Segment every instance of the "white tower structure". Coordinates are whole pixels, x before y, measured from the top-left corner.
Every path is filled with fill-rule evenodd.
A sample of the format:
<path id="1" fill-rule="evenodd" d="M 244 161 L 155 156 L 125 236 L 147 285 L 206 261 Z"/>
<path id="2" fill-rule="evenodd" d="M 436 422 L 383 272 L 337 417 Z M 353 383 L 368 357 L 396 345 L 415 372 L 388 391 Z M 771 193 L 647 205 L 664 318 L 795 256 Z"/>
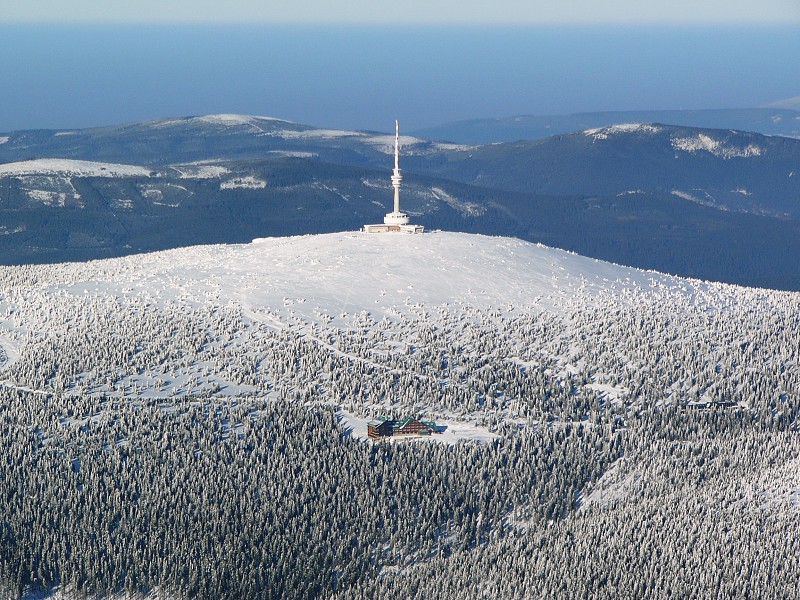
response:
<path id="1" fill-rule="evenodd" d="M 385 214 L 384 223 L 388 225 L 403 225 L 407 224 L 409 220 L 408 215 L 400 212 L 400 188 L 402 180 L 402 176 L 400 172 L 399 163 L 399 121 L 396 120 L 396 131 L 394 151 L 394 169 L 391 178 L 392 185 L 394 189 L 394 199 L 393 212 Z"/>
<path id="2" fill-rule="evenodd" d="M 394 167 L 391 180 L 394 191 L 393 211 L 385 215 L 383 224 L 365 225 L 363 230 L 368 233 L 377 233 L 394 231 L 398 231 L 408 233 L 422 233 L 424 229 L 422 225 L 415 225 L 409 224 L 409 216 L 400 210 L 400 188 L 402 180 L 401 171 L 399 167 L 399 123 L 396 119 L 396 126 L 394 152 Z"/>

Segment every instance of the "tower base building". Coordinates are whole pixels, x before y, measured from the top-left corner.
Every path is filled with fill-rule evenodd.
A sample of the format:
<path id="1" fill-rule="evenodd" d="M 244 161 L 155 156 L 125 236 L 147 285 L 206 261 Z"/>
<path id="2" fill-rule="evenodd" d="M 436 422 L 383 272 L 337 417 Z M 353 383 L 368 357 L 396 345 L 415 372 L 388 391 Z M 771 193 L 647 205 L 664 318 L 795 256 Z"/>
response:
<path id="1" fill-rule="evenodd" d="M 363 226 L 363 231 L 367 233 L 376 233 L 397 232 L 404 233 L 419 234 L 424 232 L 424 226 L 413 224 L 405 224 L 399 225 L 382 223 L 384 224 L 368 224 Z"/>

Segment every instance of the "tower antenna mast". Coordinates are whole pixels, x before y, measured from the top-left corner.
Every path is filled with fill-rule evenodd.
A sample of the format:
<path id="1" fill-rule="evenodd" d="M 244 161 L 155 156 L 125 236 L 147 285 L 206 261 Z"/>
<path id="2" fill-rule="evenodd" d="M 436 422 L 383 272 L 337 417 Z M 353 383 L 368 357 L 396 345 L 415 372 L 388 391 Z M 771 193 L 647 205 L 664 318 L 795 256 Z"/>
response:
<path id="1" fill-rule="evenodd" d="M 394 154 L 395 164 L 392 176 L 391 177 L 392 184 L 394 188 L 394 203 L 393 212 L 398 215 L 401 214 L 400 209 L 400 187 L 402 179 L 399 166 L 399 121 L 396 119 L 396 130 Z"/>

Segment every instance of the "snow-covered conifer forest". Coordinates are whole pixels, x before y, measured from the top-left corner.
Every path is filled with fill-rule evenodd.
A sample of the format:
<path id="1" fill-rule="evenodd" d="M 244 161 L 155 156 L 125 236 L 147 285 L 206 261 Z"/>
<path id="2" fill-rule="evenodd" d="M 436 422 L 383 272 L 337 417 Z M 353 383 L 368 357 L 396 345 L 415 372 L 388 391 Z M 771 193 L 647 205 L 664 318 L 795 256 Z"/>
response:
<path id="1" fill-rule="evenodd" d="M 134 594 L 210 598 L 673 598 L 796 598 L 800 573 L 800 445 L 796 423 L 800 402 L 800 295 L 707 283 L 620 267 L 509 238 L 443 233 L 416 236 L 343 233 L 257 241 L 242 246 L 205 246 L 85 263 L 0 268 L 0 597 L 52 593 L 70 597 Z M 375 416 L 431 418 L 447 429 L 426 439 L 373 442 L 364 438 L 364 421 Z"/>

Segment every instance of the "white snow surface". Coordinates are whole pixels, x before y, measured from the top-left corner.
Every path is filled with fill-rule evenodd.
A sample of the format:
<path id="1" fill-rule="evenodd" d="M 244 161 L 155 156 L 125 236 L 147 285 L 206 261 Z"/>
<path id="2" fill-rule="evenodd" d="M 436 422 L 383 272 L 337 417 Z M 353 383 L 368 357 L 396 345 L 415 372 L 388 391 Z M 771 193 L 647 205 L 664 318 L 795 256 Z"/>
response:
<path id="1" fill-rule="evenodd" d="M 69 325 L 56 326 L 52 311 L 72 311 L 78 306 L 124 305 L 146 314 L 161 311 L 172 314 L 235 310 L 256 327 L 297 335 L 342 358 L 363 362 L 382 371 L 388 368 L 382 360 L 351 354 L 328 337 L 355 327 L 369 327 L 384 319 L 402 329 L 410 323 L 439 319 L 443 313 L 481 320 L 480 311 L 495 319 L 548 312 L 566 319 L 572 312 L 589 307 L 602 296 L 624 294 L 633 288 L 660 295 L 665 288 L 686 296 L 687 303 L 707 285 L 623 267 L 514 239 L 455 233 L 435 232 L 422 235 L 372 235 L 353 231 L 321 235 L 260 239 L 244 245 L 200 246 L 99 261 L 41 267 L 46 276 L 40 286 L 0 295 L 0 319 L 5 309 L 7 321 L 0 320 L 0 342 L 10 358 L 25 356 L 31 340 L 70 335 Z M 230 380 L 223 371 L 211 372 L 204 357 L 193 364 L 145 373 L 113 375 L 114 383 L 89 371 L 68 384 L 77 393 L 101 393 L 143 397 L 168 397 L 174 394 L 218 386 L 216 395 L 229 396 L 254 392 L 253 387 Z M 232 352 L 247 352 L 246 337 L 232 341 Z M 3 385 L 27 387 L 13 380 Z"/>
<path id="2" fill-rule="evenodd" d="M 256 130 L 260 129 L 259 125 L 266 123 L 285 123 L 289 124 L 293 122 L 287 120 L 265 116 L 244 115 L 236 114 L 212 114 L 186 118 L 179 118 L 155 120 L 145 124 L 152 129 L 160 129 L 172 127 L 182 127 L 199 123 L 203 124 L 227 127 L 240 127 L 245 126 Z"/>
<path id="3" fill-rule="evenodd" d="M 700 199 L 688 192 L 680 190 L 671 190 L 671 194 L 680 198 L 694 202 L 701 202 Z"/>
<path id="4" fill-rule="evenodd" d="M 512 238 L 436 231 L 422 235 L 365 234 L 358 231 L 316 235 L 258 239 L 249 244 L 198 246 L 86 263 L 74 266 L 75 274 L 65 276 L 70 283 L 50 285 L 50 293 L 84 294 L 116 296 L 142 295 L 163 302 L 183 302 L 194 305 L 235 303 L 247 310 L 272 311 L 277 315 L 291 314 L 315 322 L 346 313 L 368 310 L 375 318 L 393 317 L 421 306 L 469 305 L 479 309 L 506 312 L 550 310 L 560 314 L 573 308 L 575 299 L 584 302 L 600 294 L 618 293 L 633 288 L 657 291 L 667 288 L 685 293 L 689 299 L 712 284 L 708 284 L 617 265 Z"/>
<path id="5" fill-rule="evenodd" d="M 310 129 L 301 131 L 287 130 L 283 130 L 276 133 L 277 136 L 286 139 L 333 139 L 351 137 L 362 137 L 367 135 L 361 132 L 329 129 Z"/>
<path id="6" fill-rule="evenodd" d="M 394 154 L 395 136 L 388 134 L 386 135 L 374 135 L 365 139 L 366 142 L 374 147 L 378 150 L 387 154 Z M 413 147 L 423 142 L 421 139 L 411 136 L 401 135 L 399 141 L 401 152 L 406 148 L 406 154 L 413 154 Z"/>
<path id="7" fill-rule="evenodd" d="M 582 491 L 579 503 L 579 511 L 584 511 L 593 506 L 603 507 L 626 499 L 630 492 L 631 488 L 635 487 L 641 475 L 635 471 L 628 471 L 620 467 L 625 459 L 621 459 L 609 467 L 595 484 Z"/>
<path id="8" fill-rule="evenodd" d="M 195 163 L 190 164 L 172 165 L 172 168 L 178 172 L 181 178 L 204 179 L 210 179 L 222 177 L 230 172 L 228 168 L 220 165 Z"/>
<path id="9" fill-rule="evenodd" d="M 588 129 L 583 132 L 586 136 L 590 136 L 597 140 L 604 140 L 611 136 L 622 134 L 635 133 L 655 134 L 660 132 L 662 128 L 651 124 L 633 123 L 622 123 L 600 128 Z"/>
<path id="10" fill-rule="evenodd" d="M 484 309 L 521 305 L 546 305 L 556 310 L 566 307 L 572 297 L 628 286 L 649 287 L 652 279 L 669 280 L 673 278 L 619 266 L 514 239 L 454 233 L 438 232 L 419 236 L 363 234 L 357 231 L 331 234 L 254 240 L 251 244 L 235 246 L 204 246 L 113 260 L 131 274 L 123 277 L 123 285 L 142 290 L 163 289 L 165 298 L 194 297 L 201 301 L 212 289 L 221 302 L 234 301 L 250 309 L 269 307 L 281 310 L 291 298 L 292 311 L 316 322 L 318 306 L 333 314 L 366 310 L 376 315 L 392 315 L 413 305 L 432 306 L 463 302 Z M 116 277 L 106 281 L 98 280 L 91 283 L 108 293 L 117 294 L 120 284 Z M 209 276 L 213 275 L 215 283 L 209 287 Z"/>
<path id="11" fill-rule="evenodd" d="M 150 176 L 151 169 L 140 166 L 67 159 L 44 158 L 18 162 L 0 164 L 0 176 L 43 175 L 102 177 Z"/>
<path id="12" fill-rule="evenodd" d="M 800 458 L 790 458 L 784 464 L 761 471 L 751 478 L 743 482 L 745 497 L 751 500 L 756 499 L 759 505 L 771 505 L 782 504 L 787 505 L 795 511 L 800 510 Z"/>
<path id="13" fill-rule="evenodd" d="M 245 176 L 243 177 L 238 177 L 225 181 L 220 184 L 220 189 L 224 190 L 229 189 L 263 189 L 267 186 L 267 182 L 253 176 Z"/>
<path id="14" fill-rule="evenodd" d="M 318 154 L 313 152 L 304 151 L 284 150 L 269 150 L 267 154 L 284 157 L 291 158 L 314 158 L 318 156 Z"/>
<path id="15" fill-rule="evenodd" d="M 466 217 L 475 217 L 483 215 L 486 211 L 485 207 L 480 204 L 472 202 L 460 200 L 444 191 L 443 189 L 436 187 L 431 187 L 431 194 L 438 200 L 442 200 L 456 210 Z"/>
<path id="16" fill-rule="evenodd" d="M 394 443 L 437 442 L 453 445 L 463 440 L 486 443 L 498 438 L 498 435 L 491 432 L 486 428 L 471 422 L 438 419 L 434 419 L 437 425 L 444 428 L 444 432 L 425 436 L 387 438 L 387 441 Z M 345 411 L 339 411 L 337 415 L 344 430 L 355 438 L 368 440 L 367 427 L 370 418 L 356 416 Z"/>
<path id="17" fill-rule="evenodd" d="M 601 370 L 586 362 L 587 352 L 569 330 L 577 316 L 628 308 L 668 305 L 677 323 L 683 310 L 695 320 L 707 311 L 741 311 L 745 305 L 794 302 L 794 295 L 684 279 L 615 265 L 516 239 L 446 232 L 418 235 L 344 233 L 261 239 L 242 245 L 201 246 L 85 263 L 25 267 L 32 284 L 0 290 L 0 343 L 11 366 L 4 369 L 0 384 L 41 393 L 92 394 L 132 398 L 169 398 L 183 394 L 209 393 L 216 396 L 269 395 L 287 396 L 281 382 L 299 383 L 291 379 L 270 380 L 262 368 L 254 378 L 237 376 L 236 361 L 262 361 L 272 335 L 309 344 L 341 364 L 360 364 L 379 379 L 399 372 L 439 387 L 464 388 L 458 359 L 444 376 L 403 359 L 411 346 L 425 343 L 416 338 L 418 328 L 439 327 L 452 340 L 479 332 L 510 335 L 498 360 L 526 369 L 542 367 L 556 379 L 575 373 L 592 376 L 586 388 L 612 404 L 625 398 L 627 390 L 622 373 L 631 360 L 620 354 L 616 363 Z M 94 360 L 76 359 L 81 369 L 52 381 L 41 381 L 35 373 L 14 376 L 20 364 L 27 364 L 32 353 L 65 347 L 64 339 L 81 348 L 83 334 L 96 335 L 95 318 L 109 322 L 110 333 L 135 355 L 137 343 L 146 357 L 159 343 L 156 330 L 137 330 L 137 323 L 175 323 L 187 355 L 137 370 L 120 367 L 111 372 Z M 476 425 L 489 414 L 504 419 L 524 418 L 525 404 L 504 395 L 490 400 L 483 416 L 470 422 L 475 411 L 437 403 L 434 391 L 430 397 L 403 398 L 398 409 L 450 420 L 453 439 L 486 439 L 488 432 Z M 541 347 L 531 347 L 510 323 L 562 323 L 565 344 L 555 328 Z M 360 417 L 392 407 L 396 400 L 377 393 L 363 401 L 356 399 L 341 407 Z M 325 388 L 328 374 L 320 372 L 304 383 Z M 210 337 L 196 348 L 192 331 L 207 331 Z M 130 325 L 114 326 L 117 319 L 133 319 Z M 465 358 L 482 349 L 465 349 Z"/>
<path id="18" fill-rule="evenodd" d="M 625 396 L 628 392 L 627 389 L 599 382 L 593 382 L 583 386 L 586 388 L 596 392 L 603 398 L 613 401 Z"/>
<path id="19" fill-rule="evenodd" d="M 229 126 L 234 125 L 252 125 L 260 121 L 266 121 L 292 123 L 287 120 L 264 116 L 257 116 L 233 114 L 214 114 L 196 117 L 192 120 L 213 124 Z"/>
<path id="20" fill-rule="evenodd" d="M 763 149 L 756 145 L 750 144 L 743 148 L 727 144 L 704 133 L 700 133 L 695 136 L 689 137 L 676 137 L 671 140 L 672 146 L 676 150 L 692 153 L 703 151 L 707 152 L 715 156 L 726 159 L 735 158 L 744 158 L 758 156 L 762 155 Z"/>

